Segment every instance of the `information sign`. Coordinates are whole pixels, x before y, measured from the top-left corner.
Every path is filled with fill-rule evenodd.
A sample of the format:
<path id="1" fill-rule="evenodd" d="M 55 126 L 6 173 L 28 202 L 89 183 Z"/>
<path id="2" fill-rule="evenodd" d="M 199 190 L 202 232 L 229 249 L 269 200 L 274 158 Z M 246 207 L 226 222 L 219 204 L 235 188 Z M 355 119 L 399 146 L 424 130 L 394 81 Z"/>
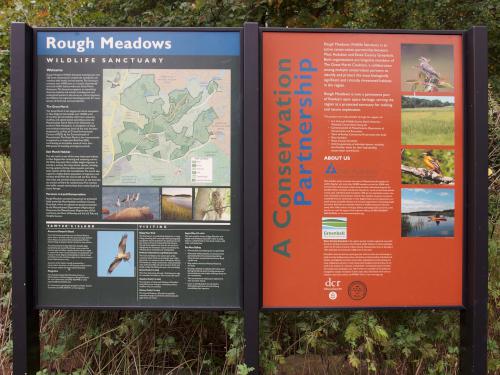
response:
<path id="1" fill-rule="evenodd" d="M 464 181 L 463 162 L 463 105 L 462 36 L 350 33 L 264 32 L 262 37 L 263 89 L 263 306 L 268 308 L 299 307 L 327 307 L 462 306 Z"/>
<path id="2" fill-rule="evenodd" d="M 182 31 L 38 31 L 36 35 L 37 215 L 38 220 L 37 273 L 38 306 L 142 307 L 239 308 L 241 297 L 240 251 L 241 183 L 240 32 Z"/>

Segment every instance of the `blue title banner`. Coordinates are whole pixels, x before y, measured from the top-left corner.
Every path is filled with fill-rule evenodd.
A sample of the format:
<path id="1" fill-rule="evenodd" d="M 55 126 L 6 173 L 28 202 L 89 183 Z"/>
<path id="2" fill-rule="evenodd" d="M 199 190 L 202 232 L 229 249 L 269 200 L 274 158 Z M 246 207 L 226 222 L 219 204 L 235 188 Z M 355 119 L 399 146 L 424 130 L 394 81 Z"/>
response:
<path id="1" fill-rule="evenodd" d="M 37 36 L 37 55 L 80 55 L 84 56 L 95 55 L 181 55 L 195 56 L 200 55 L 208 56 L 212 55 L 235 56 L 240 55 L 240 32 L 215 31 L 209 32 L 188 31 L 184 32 L 171 31 L 159 32 L 148 31 L 128 32 L 123 31 L 107 32 L 46 32 L 38 31 Z"/>

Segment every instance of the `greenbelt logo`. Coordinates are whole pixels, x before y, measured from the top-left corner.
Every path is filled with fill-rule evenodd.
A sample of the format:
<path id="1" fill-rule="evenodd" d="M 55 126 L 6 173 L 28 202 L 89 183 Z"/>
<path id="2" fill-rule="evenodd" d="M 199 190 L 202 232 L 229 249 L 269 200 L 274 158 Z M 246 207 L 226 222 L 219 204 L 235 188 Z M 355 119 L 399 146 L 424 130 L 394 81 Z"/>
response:
<path id="1" fill-rule="evenodd" d="M 347 217 L 322 217 L 322 239 L 347 239 Z"/>

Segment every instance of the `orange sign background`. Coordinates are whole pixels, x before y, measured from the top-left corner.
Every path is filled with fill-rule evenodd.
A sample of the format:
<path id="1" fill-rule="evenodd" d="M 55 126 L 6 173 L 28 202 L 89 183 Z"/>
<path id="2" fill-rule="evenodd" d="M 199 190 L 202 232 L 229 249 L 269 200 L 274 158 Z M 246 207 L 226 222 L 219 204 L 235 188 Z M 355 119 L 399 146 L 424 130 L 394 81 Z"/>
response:
<path id="1" fill-rule="evenodd" d="M 463 246 L 463 127 L 462 38 L 456 35 L 429 35 L 330 33 L 263 32 L 263 308 L 315 307 L 320 308 L 353 307 L 462 306 Z M 364 140 L 368 143 L 383 143 L 383 147 L 352 152 L 330 152 L 332 118 L 335 114 L 325 112 L 327 96 L 341 97 L 341 93 L 388 94 L 394 99 L 392 107 L 362 108 L 349 116 L 372 116 L 381 118 L 385 136 Z M 454 145 L 402 145 L 401 126 L 401 95 L 454 96 Z M 401 193 L 405 189 L 452 189 L 454 193 L 454 234 L 448 237 L 402 237 L 401 222 Z M 381 84 L 351 82 L 335 86 L 327 86 L 325 46 L 336 46 L 348 47 L 369 43 L 384 45 L 395 58 L 388 72 L 391 81 Z M 453 76 L 447 78 L 454 86 L 450 92 L 416 93 L 402 90 L 401 65 L 401 44 L 453 45 Z M 366 212 L 362 214 L 324 214 L 325 199 L 337 199 L 325 193 L 326 179 L 332 186 L 343 181 L 387 181 L 394 194 L 394 205 L 388 212 Z M 409 149 L 442 149 L 455 151 L 454 185 L 403 185 L 401 179 L 401 147 Z M 391 254 L 390 271 L 379 275 L 327 272 L 325 254 L 337 246 L 343 246 L 350 241 L 353 245 L 349 252 L 373 256 L 376 264 L 378 254 Z M 347 239 L 322 239 L 322 219 L 322 217 L 339 216 L 347 218 Z M 390 241 L 390 248 L 365 251 L 358 247 L 365 241 Z M 301 192 L 311 205 L 294 205 L 294 194 Z M 304 81 L 312 85 L 303 87 L 303 91 L 311 90 L 311 95 L 293 94 Z M 304 155 L 312 154 L 311 160 L 300 159 L 300 144 Z M 310 186 L 300 185 L 301 178 L 309 178 Z M 290 178 L 289 185 L 279 180 L 285 176 Z M 326 172 L 332 162 L 335 171 Z M 304 118 L 300 119 L 302 107 Z"/>

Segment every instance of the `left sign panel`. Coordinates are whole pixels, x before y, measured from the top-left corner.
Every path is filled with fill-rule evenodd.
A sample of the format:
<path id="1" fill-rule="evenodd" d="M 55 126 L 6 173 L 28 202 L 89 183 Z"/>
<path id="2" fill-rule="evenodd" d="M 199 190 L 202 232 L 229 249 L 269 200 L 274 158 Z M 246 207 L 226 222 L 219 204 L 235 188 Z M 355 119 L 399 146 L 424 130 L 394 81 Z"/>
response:
<path id="1" fill-rule="evenodd" d="M 37 282 L 37 307 L 235 308 L 241 307 L 241 153 L 240 31 L 109 31 L 101 32 L 40 30 L 36 31 L 36 57 Z"/>

